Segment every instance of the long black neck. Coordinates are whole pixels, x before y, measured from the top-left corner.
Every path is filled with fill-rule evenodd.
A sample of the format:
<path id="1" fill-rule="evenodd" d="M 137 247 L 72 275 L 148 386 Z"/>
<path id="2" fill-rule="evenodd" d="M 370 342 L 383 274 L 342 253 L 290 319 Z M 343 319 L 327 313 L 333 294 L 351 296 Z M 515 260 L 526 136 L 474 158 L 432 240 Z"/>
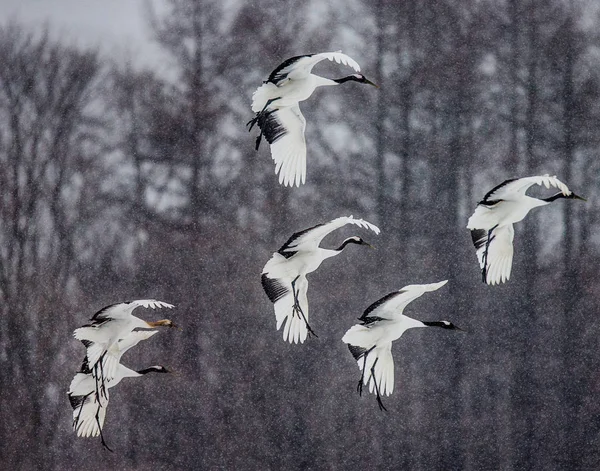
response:
<path id="1" fill-rule="evenodd" d="M 351 75 L 349 76 L 344 77 L 337 79 L 333 79 L 333 81 L 339 84 L 341 84 L 348 81 L 354 81 L 358 82 L 359 81 L 357 77 L 353 75 Z"/>
<path id="2" fill-rule="evenodd" d="M 547 198 L 541 198 L 541 200 L 542 200 L 549 203 L 561 198 L 571 198 L 571 196 L 569 195 L 567 196 L 560 192 L 559 192 L 554 195 Z"/>
<path id="3" fill-rule="evenodd" d="M 164 372 L 164 370 L 155 366 L 152 366 L 141 370 L 137 370 L 137 373 L 144 375 L 151 372 Z"/>
<path id="4" fill-rule="evenodd" d="M 351 238 L 344 240 L 342 244 L 336 249 L 334 250 L 338 251 L 342 251 L 346 246 L 347 245 L 351 243 L 359 244 L 360 246 L 360 242 L 355 239 Z"/>
<path id="5" fill-rule="evenodd" d="M 421 321 L 425 326 L 430 327 L 437 327 L 446 328 L 449 326 L 443 322 L 439 321 Z"/>

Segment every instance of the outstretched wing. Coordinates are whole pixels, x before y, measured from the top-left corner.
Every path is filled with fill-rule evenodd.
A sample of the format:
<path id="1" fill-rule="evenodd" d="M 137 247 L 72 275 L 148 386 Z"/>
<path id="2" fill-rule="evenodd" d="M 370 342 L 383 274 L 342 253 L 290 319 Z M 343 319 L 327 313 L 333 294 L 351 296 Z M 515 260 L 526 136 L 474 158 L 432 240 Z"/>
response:
<path id="1" fill-rule="evenodd" d="M 143 300 L 135 300 L 130 302 L 129 304 L 133 304 L 137 307 L 152 308 L 152 309 L 159 308 L 173 308 L 174 305 L 164 302 L 152 299 L 145 299 Z"/>
<path id="2" fill-rule="evenodd" d="M 95 392 L 93 392 L 86 396 L 78 396 L 68 395 L 73 409 L 73 429 L 79 437 L 90 437 L 99 436 L 104 423 L 106 413 L 106 409 L 108 405 L 108 389 L 106 392 L 106 398 L 99 399 Z"/>
<path id="3" fill-rule="evenodd" d="M 360 67 L 357 62 L 347 55 L 338 50 L 334 52 L 328 52 L 298 56 L 288 59 L 278 66 L 270 75 L 267 81 L 275 84 L 279 86 L 285 83 L 289 80 L 301 80 L 306 78 L 311 72 L 313 67 L 318 63 L 326 59 L 334 62 L 352 67 L 356 72 L 360 72 Z"/>
<path id="4" fill-rule="evenodd" d="M 261 280 L 263 288 L 273 304 L 276 318 L 276 327 L 278 331 L 283 325 L 283 340 L 292 343 L 302 343 L 306 340 L 308 333 L 306 325 L 308 321 L 308 303 L 307 296 L 308 282 L 306 276 L 301 276 L 297 278 L 294 284 L 294 288 L 297 294 L 299 305 L 302 313 L 298 312 L 294 307 L 294 297 L 291 282 L 293 280 L 282 278 L 271 278 L 268 273 L 263 273 Z"/>
<path id="5" fill-rule="evenodd" d="M 270 145 L 272 158 L 275 163 L 275 173 L 279 175 L 279 183 L 288 186 L 304 184 L 306 179 L 306 151 L 305 132 L 306 122 L 300 110 L 298 105 L 266 112 L 260 115 L 257 123 L 266 139 Z"/>
<path id="6" fill-rule="evenodd" d="M 394 386 L 394 364 L 391 350 L 392 342 L 386 342 L 379 344 L 375 344 L 377 337 L 376 332 L 363 325 L 356 325 L 349 329 L 341 340 L 348 344 L 349 349 L 357 363 L 360 370 L 364 369 L 363 380 L 363 384 L 367 386 L 372 394 L 375 390 L 375 381 L 381 395 L 389 395 L 393 392 Z"/>
<path id="7" fill-rule="evenodd" d="M 311 228 L 293 234 L 284 245 L 280 248 L 278 252 L 285 257 L 288 258 L 296 252 L 305 250 L 310 251 L 315 250 L 319 245 L 324 237 L 335 230 L 340 228 L 348 224 L 352 224 L 364 228 L 371 230 L 376 234 L 380 234 L 380 229 L 373 224 L 361 219 L 354 219 L 352 215 L 347 217 L 340 217 L 324 224 L 319 224 Z"/>
<path id="8" fill-rule="evenodd" d="M 558 188 L 566 197 L 572 193 L 567 186 L 556 177 L 546 174 L 541 176 L 534 176 L 517 179 L 510 179 L 505 181 L 488 192 L 479 204 L 484 205 L 490 205 L 502 200 L 508 200 L 513 199 L 515 194 L 519 194 L 524 195 L 529 188 L 534 184 L 543 185 L 547 188 L 553 187 Z"/>
<path id="9" fill-rule="evenodd" d="M 490 285 L 500 284 L 509 280 L 511 272 L 513 255 L 513 249 L 514 229 L 512 224 L 498 227 L 492 230 L 488 242 L 488 230 L 476 229 L 471 231 L 472 239 L 477 251 L 477 255 L 480 267 L 482 270 L 482 281 Z"/>
<path id="10" fill-rule="evenodd" d="M 377 301 L 368 307 L 359 319 L 366 323 L 373 319 L 395 319 L 401 316 L 406 306 L 411 302 L 424 294 L 424 293 L 437 290 L 446 284 L 448 280 L 444 280 L 436 283 L 417 285 L 409 285 L 402 288 L 401 290 L 390 293 Z"/>

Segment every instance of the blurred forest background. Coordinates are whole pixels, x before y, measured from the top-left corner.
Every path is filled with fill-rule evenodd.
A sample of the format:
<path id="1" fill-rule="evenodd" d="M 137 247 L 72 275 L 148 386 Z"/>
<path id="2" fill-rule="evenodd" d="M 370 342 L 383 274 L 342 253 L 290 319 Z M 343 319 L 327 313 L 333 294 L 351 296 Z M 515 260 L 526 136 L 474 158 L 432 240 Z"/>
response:
<path id="1" fill-rule="evenodd" d="M 372 469 L 456 470 L 593 469 L 600 468 L 600 347 L 599 343 L 600 183 L 600 23 L 595 2 L 551 0 L 275 1 L 168 0 L 159 15 L 149 7 L 141 10 L 168 62 L 168 76 L 117 61 L 95 50 L 75 47 L 51 30 L 30 30 L 15 20 L 0 28 L 0 462 L 8 469 Z M 170 317 L 184 329 L 164 331 L 126 354 L 123 363 L 136 369 L 159 363 L 178 372 L 125 381 L 112 392 L 104 431 L 114 454 L 102 449 L 99 440 L 75 438 L 66 390 L 85 353 L 70 333 L 105 304 L 150 297 L 177 304 L 173 312 L 136 311 L 147 320 Z M 352 84 L 318 91 L 301 107 L 307 119 L 308 173 L 305 187 L 279 187 L 267 145 L 255 152 L 254 135 L 247 132 L 252 92 L 282 60 L 294 55 L 340 49 L 355 59 L 380 89 Z M 359 234 L 378 248 L 373 251 L 354 246 L 310 276 L 311 325 L 320 336 L 301 345 L 285 344 L 276 330 L 273 309 L 259 283 L 262 266 L 293 232 L 350 213 L 380 225 L 380 237 L 351 226 L 328 237 L 324 245 L 332 247 L 348 235 Z M 466 223 L 478 200 L 504 178 L 554 173 L 589 202 L 561 201 L 535 211 L 516 227 L 514 272 L 507 285 L 484 286 Z M 413 329 L 394 345 L 396 389 L 381 413 L 373 395 L 357 396 L 358 369 L 341 337 L 370 303 L 407 284 L 445 280 L 449 285 L 411 304 L 406 314 L 421 320 L 450 320 L 469 332 L 465 335 L 435 330 Z M 338 78 L 351 72 L 336 64 L 320 64 L 314 72 Z"/>

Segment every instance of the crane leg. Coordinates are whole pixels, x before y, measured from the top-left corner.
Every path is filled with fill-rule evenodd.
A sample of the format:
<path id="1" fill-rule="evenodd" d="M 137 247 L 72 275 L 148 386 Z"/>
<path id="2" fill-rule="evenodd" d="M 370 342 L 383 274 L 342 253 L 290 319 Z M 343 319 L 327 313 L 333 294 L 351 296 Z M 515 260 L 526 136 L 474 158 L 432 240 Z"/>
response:
<path id="1" fill-rule="evenodd" d="M 387 410 L 383 404 L 378 384 L 375 377 L 375 366 L 378 360 L 378 357 L 373 364 L 371 368 L 371 379 L 373 380 L 377 396 L 377 400 L 380 410 L 384 410 L 387 411 Z"/>
<path id="2" fill-rule="evenodd" d="M 483 259 L 482 279 L 483 283 L 487 283 L 487 267 L 489 246 L 491 242 L 495 236 L 491 236 L 493 231 L 498 227 L 498 223 L 488 231 L 486 244 Z"/>
<path id="3" fill-rule="evenodd" d="M 104 352 L 101 356 L 98 361 L 94 366 L 94 374 L 96 382 L 96 392 L 99 398 L 101 394 L 106 400 L 107 397 L 105 381 L 103 369 L 103 360 L 107 352 Z M 98 370 L 100 370 L 100 387 L 98 387 Z"/>
<path id="4" fill-rule="evenodd" d="M 295 287 L 295 283 L 299 277 L 299 275 L 291 282 L 294 299 L 294 303 L 293 308 L 292 315 L 297 314 L 303 319 L 306 325 L 309 335 L 312 335 L 318 338 L 316 334 L 310 326 L 301 307 L 298 298 L 299 289 L 297 292 Z"/>
<path id="5" fill-rule="evenodd" d="M 248 131 L 251 131 L 253 127 L 264 113 L 270 104 L 277 100 L 278 100 L 282 97 L 276 97 L 278 98 L 269 99 L 261 111 L 256 113 L 255 117 L 246 123 L 246 126 L 250 126 L 249 127 Z"/>
<path id="6" fill-rule="evenodd" d="M 111 452 L 113 452 L 113 450 L 109 447 L 105 441 L 103 436 L 102 429 L 99 419 L 99 414 L 101 406 L 99 402 L 98 406 L 97 411 L 95 416 L 97 424 L 98 425 L 101 438 L 101 442 L 104 447 Z"/>
<path id="7" fill-rule="evenodd" d="M 249 127 L 248 131 L 250 132 L 254 125 L 258 123 L 259 129 L 261 126 L 260 121 L 264 116 L 267 109 L 269 105 L 275 101 L 280 99 L 282 97 L 276 97 L 278 98 L 269 99 L 263 108 L 260 112 L 256 113 L 255 117 L 245 124 Z M 260 145 L 263 134 L 262 128 L 259 134 L 256 139 L 255 146 L 255 150 L 258 150 Z"/>
<path id="8" fill-rule="evenodd" d="M 363 354 L 363 367 L 361 373 L 361 377 L 358 383 L 357 387 L 357 391 L 359 394 L 359 396 L 362 396 L 362 392 L 366 367 L 366 362 L 368 354 L 376 347 L 374 346 L 369 349 Z"/>
<path id="9" fill-rule="evenodd" d="M 80 418 L 85 402 L 85 400 L 93 393 L 91 392 L 84 396 L 84 397 L 81 403 L 77 417 L 74 421 L 73 423 L 74 431 L 77 432 L 79 422 Z"/>

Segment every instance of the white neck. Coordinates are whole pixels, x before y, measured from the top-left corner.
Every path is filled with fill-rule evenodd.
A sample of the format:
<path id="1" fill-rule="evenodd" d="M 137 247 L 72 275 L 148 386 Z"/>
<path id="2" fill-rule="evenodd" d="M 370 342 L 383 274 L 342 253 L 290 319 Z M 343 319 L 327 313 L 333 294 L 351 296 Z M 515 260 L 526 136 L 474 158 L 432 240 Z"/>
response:
<path id="1" fill-rule="evenodd" d="M 339 85 L 338 83 L 330 79 L 323 77 L 315 75 L 315 87 L 326 86 L 332 86 Z"/>

